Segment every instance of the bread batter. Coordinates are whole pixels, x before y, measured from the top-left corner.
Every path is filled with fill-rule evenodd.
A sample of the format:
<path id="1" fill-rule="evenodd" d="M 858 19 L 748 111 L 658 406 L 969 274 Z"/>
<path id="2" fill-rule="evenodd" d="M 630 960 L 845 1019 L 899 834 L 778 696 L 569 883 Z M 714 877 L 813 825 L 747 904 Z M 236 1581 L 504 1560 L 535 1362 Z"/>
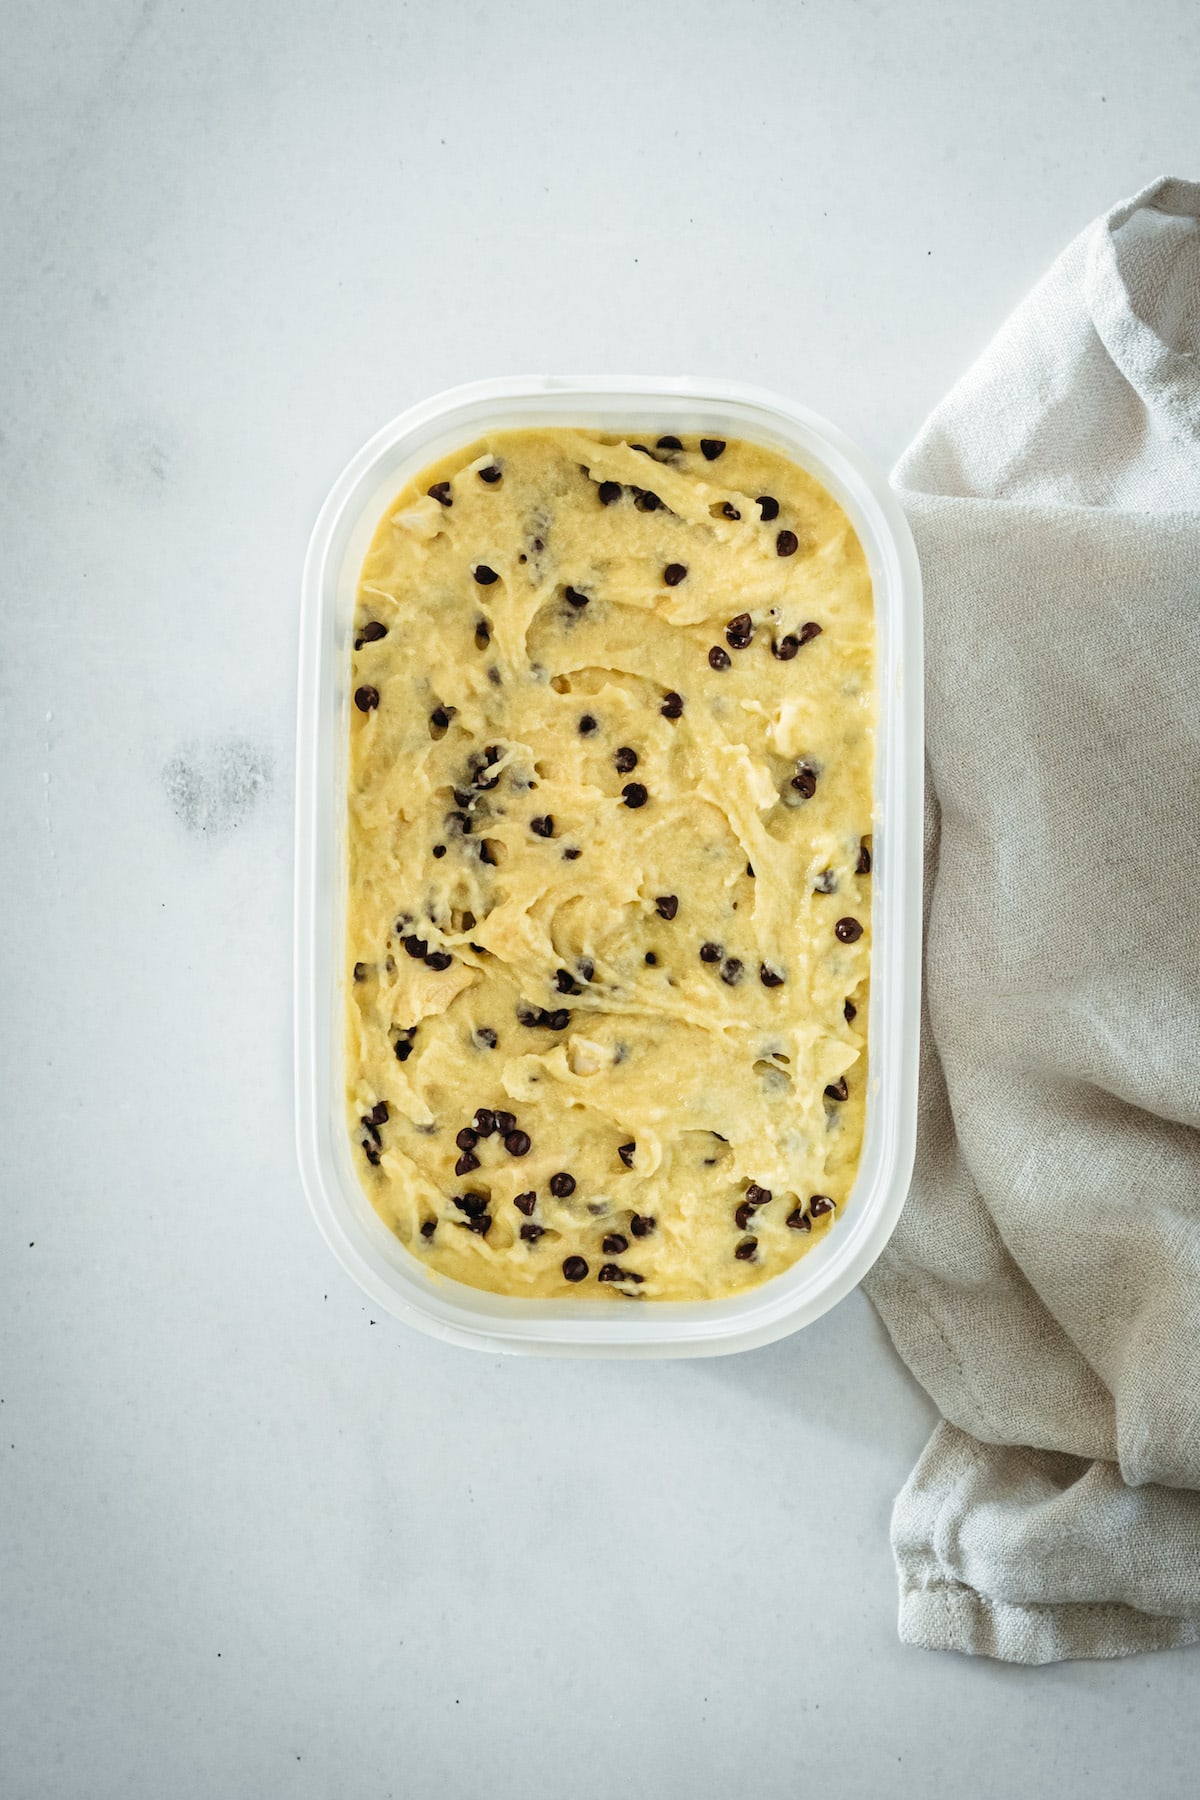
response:
<path id="1" fill-rule="evenodd" d="M 354 630 L 349 817 L 347 1104 L 355 1158 L 372 1205 L 427 1267 L 480 1288 L 521 1296 L 695 1299 L 735 1294 L 781 1272 L 832 1226 L 854 1183 L 864 1125 L 874 731 L 873 600 L 864 554 L 845 513 L 814 479 L 779 453 L 751 443 L 662 435 L 631 442 L 571 429 L 495 433 L 424 471 L 386 512 L 363 566 Z"/>

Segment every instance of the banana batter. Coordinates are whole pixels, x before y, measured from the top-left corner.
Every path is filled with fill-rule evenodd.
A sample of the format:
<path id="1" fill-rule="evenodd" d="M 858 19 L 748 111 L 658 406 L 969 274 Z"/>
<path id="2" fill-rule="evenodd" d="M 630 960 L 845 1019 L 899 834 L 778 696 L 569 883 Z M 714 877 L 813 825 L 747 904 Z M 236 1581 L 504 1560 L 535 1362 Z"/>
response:
<path id="1" fill-rule="evenodd" d="M 348 1107 L 355 1157 L 372 1205 L 427 1267 L 477 1287 L 517 1296 L 697 1299 L 735 1294 L 781 1272 L 832 1226 L 854 1183 L 864 1125 L 874 751 L 873 602 L 865 556 L 845 513 L 813 478 L 776 451 L 745 442 L 661 435 L 632 442 L 572 429 L 495 433 L 424 471 L 385 513 L 363 567 L 354 629 L 348 851 Z"/>

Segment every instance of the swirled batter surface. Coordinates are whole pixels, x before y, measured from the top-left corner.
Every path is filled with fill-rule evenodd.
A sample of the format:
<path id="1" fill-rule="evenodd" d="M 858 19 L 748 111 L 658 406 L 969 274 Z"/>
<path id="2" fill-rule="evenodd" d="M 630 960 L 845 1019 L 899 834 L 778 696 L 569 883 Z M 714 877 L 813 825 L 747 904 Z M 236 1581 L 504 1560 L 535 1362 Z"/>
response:
<path id="1" fill-rule="evenodd" d="M 496 433 L 424 471 L 386 512 L 363 567 L 355 625 L 349 809 L 348 1106 L 355 1157 L 374 1207 L 418 1259 L 451 1278 L 510 1295 L 688 1299 L 730 1295 L 781 1272 L 833 1226 L 854 1182 L 864 1121 L 874 735 L 873 602 L 865 557 L 845 513 L 814 479 L 778 452 L 751 443 L 663 436 L 633 443 L 576 429 Z"/>

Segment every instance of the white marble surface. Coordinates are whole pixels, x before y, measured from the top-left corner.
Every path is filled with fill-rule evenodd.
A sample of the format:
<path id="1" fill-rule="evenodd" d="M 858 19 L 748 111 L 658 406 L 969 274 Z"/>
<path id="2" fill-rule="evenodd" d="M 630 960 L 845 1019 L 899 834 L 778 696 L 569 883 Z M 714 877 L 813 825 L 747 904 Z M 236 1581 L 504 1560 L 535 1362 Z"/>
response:
<path id="1" fill-rule="evenodd" d="M 859 4 L 375 1 L 20 4 L 6 10 L 0 68 L 2 367 L 4 970 L 0 1411 L 0 1790 L 12 1800 L 337 1796 L 339 1800 L 864 1795 L 1177 1795 L 1189 1788 L 1199 1747 L 1195 1655 L 1027 1672 L 901 1649 L 895 1637 L 888 1507 L 933 1419 L 860 1296 L 793 1341 L 727 1361 L 616 1366 L 492 1359 L 440 1347 L 368 1311 L 310 1226 L 293 1163 L 290 1089 L 290 819 L 297 579 L 309 524 L 342 461 L 380 421 L 439 386 L 502 370 L 706 371 L 762 381 L 825 409 L 887 462 L 1060 245 L 1095 212 L 1162 170 L 1194 175 L 1200 16 L 1185 3 Z"/>

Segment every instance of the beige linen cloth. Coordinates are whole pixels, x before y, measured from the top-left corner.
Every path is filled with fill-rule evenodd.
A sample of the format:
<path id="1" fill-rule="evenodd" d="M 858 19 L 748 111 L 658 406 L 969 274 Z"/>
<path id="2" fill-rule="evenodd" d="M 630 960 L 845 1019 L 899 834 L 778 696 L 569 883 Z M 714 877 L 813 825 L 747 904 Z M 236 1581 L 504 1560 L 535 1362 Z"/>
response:
<path id="1" fill-rule="evenodd" d="M 930 816 L 921 1120 L 916 1179 L 900 1226 L 866 1285 L 899 1350 L 945 1415 L 895 1506 L 893 1533 L 905 1641 L 1030 1663 L 1194 1644 L 1200 1628 L 1200 185 L 1162 179 L 1090 226 L 1069 247 L 923 429 L 893 475 L 916 536 L 926 583 Z"/>

